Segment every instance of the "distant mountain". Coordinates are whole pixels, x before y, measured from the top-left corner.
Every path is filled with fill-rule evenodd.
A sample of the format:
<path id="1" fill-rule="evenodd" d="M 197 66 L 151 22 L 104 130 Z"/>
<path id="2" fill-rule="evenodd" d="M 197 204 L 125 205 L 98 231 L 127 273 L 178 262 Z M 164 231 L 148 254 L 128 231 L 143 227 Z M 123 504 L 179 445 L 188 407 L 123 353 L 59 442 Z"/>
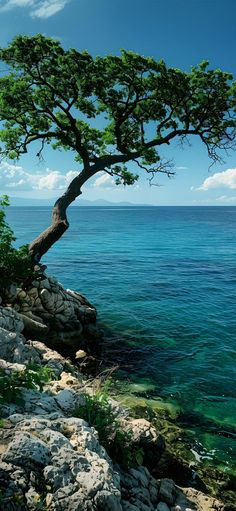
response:
<path id="1" fill-rule="evenodd" d="M 80 199 L 71 204 L 72 207 L 122 207 L 153 206 L 149 204 L 138 204 L 127 202 L 112 202 L 102 199 L 98 199 L 94 201 L 91 201 L 83 199 Z M 11 197 L 10 202 L 11 206 L 16 206 L 20 207 L 27 206 L 52 206 L 56 200 L 56 198 L 46 199 L 37 199 L 18 197 Z"/>

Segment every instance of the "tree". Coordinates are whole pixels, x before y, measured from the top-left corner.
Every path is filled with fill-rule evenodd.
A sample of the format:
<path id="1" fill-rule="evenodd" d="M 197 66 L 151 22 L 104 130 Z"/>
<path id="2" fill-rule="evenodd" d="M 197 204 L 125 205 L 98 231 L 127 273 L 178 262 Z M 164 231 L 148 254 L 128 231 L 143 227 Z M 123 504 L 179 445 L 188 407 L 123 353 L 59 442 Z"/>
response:
<path id="1" fill-rule="evenodd" d="M 33 37 L 17 36 L 8 47 L 0 50 L 0 58 L 7 66 L 6 72 L 0 80 L 0 140 L 2 144 L 0 154 L 5 158 L 18 159 L 34 143 L 38 143 L 36 156 L 41 157 L 46 144 L 50 144 L 54 149 L 72 151 L 81 168 L 64 193 L 55 203 L 52 215 L 52 224 L 30 244 L 29 251 L 34 260 L 38 261 L 63 234 L 69 226 L 66 214 L 67 207 L 80 195 L 83 184 L 98 172 L 103 171 L 115 177 L 117 184 L 131 185 L 140 177 L 126 168 L 128 162 L 135 162 L 139 171 L 147 172 L 150 179 L 161 172 L 171 175 L 173 171 L 169 162 L 161 160 L 158 150 L 176 138 L 182 141 L 191 135 L 200 138 L 214 162 L 219 159 L 218 150 L 232 148 L 235 138 L 235 85 L 230 74 L 219 70 L 208 69 L 208 62 L 204 61 L 189 73 L 167 67 L 164 61 L 158 61 L 123 50 L 120 56 L 93 57 L 86 52 L 80 53 L 74 49 L 64 50 L 58 41 L 38 35 Z"/>

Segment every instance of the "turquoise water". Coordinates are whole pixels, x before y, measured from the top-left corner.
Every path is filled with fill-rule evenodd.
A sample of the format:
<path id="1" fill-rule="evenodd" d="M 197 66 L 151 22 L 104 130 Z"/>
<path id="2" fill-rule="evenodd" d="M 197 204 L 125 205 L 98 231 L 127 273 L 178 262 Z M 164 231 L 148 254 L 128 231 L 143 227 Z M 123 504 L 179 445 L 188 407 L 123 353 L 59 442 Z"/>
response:
<path id="1" fill-rule="evenodd" d="M 196 436 L 207 450 L 208 454 L 219 461 L 232 465 L 236 459 L 236 385 L 236 258 L 236 207 L 193 207 L 115 208 L 71 208 L 69 213 L 70 229 L 44 259 L 50 274 L 54 274 L 65 286 L 79 290 L 97 307 L 101 323 L 111 332 L 109 345 L 117 355 L 117 360 L 124 364 L 123 372 L 133 383 L 145 385 L 145 398 L 158 399 L 181 411 L 180 422 Z M 20 244 L 27 243 L 50 223 L 50 208 L 9 208 L 8 219 L 15 231 Z M 133 385 L 139 396 L 141 387 Z"/>

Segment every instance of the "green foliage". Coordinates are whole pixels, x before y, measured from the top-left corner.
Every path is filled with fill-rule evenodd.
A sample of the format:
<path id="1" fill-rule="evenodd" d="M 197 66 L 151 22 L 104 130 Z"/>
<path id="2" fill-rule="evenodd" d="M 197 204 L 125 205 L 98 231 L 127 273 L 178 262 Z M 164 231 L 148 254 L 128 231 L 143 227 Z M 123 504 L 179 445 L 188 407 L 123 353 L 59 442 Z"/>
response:
<path id="1" fill-rule="evenodd" d="M 136 174 L 123 168 L 123 164 L 133 161 L 139 164 L 141 169 L 150 172 L 168 172 L 167 168 L 160 163 L 159 146 L 169 144 L 173 138 L 183 139 L 189 135 L 198 136 L 205 145 L 211 158 L 218 159 L 218 149 L 231 148 L 235 135 L 236 85 L 232 80 L 232 75 L 217 69 L 211 70 L 206 60 L 187 73 L 175 68 L 168 68 L 164 61 L 142 56 L 130 51 L 122 50 L 119 56 L 110 55 L 94 58 L 86 52 L 80 52 L 74 49 L 64 50 L 58 41 L 39 34 L 32 37 L 21 35 L 17 36 L 7 48 L 0 49 L 0 59 L 7 65 L 9 72 L 0 79 L 0 109 L 2 154 L 10 158 L 17 158 L 28 150 L 28 146 L 34 142 L 40 144 L 37 150 L 39 157 L 45 144 L 50 144 L 55 148 L 74 151 L 76 161 L 81 161 L 86 168 L 90 167 L 89 177 L 99 171 L 104 170 L 117 176 L 117 183 L 132 184 L 137 178 Z"/>
<path id="2" fill-rule="evenodd" d="M 22 404 L 21 389 L 23 387 L 29 389 L 38 390 L 42 391 L 44 385 L 54 378 L 54 373 L 50 368 L 46 367 L 40 367 L 32 365 L 28 365 L 25 370 L 21 371 L 12 371 L 8 373 L 0 368 L 0 404 L 7 403 L 11 403 Z"/>
<path id="3" fill-rule="evenodd" d="M 119 463 L 122 467 L 126 469 L 136 465 L 141 465 L 143 461 L 144 455 L 143 449 L 132 444 L 132 431 L 123 430 L 119 419 L 119 412 L 115 410 L 110 401 L 108 390 L 109 390 L 110 384 L 108 380 L 103 388 L 92 395 L 86 394 L 84 396 L 85 404 L 76 411 L 76 415 L 85 420 L 97 430 L 101 444 L 103 445 L 114 462 Z"/>
<path id="4" fill-rule="evenodd" d="M 106 390 L 105 389 L 98 391 L 93 395 L 84 394 L 85 404 L 79 408 L 79 415 L 91 425 L 95 427 L 98 432 L 101 443 L 106 443 L 114 434 L 116 430 L 117 426 L 117 413 L 113 409 L 109 400 L 109 396 Z"/>
<path id="5" fill-rule="evenodd" d="M 129 172 L 126 166 L 122 166 L 114 165 L 112 173 L 117 176 L 116 181 L 115 181 L 117 185 L 121 184 L 126 185 L 131 185 L 135 183 L 135 181 L 137 181 L 139 177 L 137 174 L 132 174 L 134 173 Z"/>
<path id="6" fill-rule="evenodd" d="M 28 254 L 28 249 L 26 245 L 17 250 L 11 245 L 16 239 L 12 230 L 6 221 L 5 209 L 9 204 L 8 197 L 5 195 L 0 198 L 0 293 L 6 289 L 11 283 L 21 285 L 26 281 L 33 278 L 34 273 L 33 264 Z"/>
<path id="7" fill-rule="evenodd" d="M 33 498 L 34 502 L 34 510 L 37 511 L 48 511 L 49 508 L 46 505 L 46 498 L 44 498 L 41 496 L 38 495 Z"/>

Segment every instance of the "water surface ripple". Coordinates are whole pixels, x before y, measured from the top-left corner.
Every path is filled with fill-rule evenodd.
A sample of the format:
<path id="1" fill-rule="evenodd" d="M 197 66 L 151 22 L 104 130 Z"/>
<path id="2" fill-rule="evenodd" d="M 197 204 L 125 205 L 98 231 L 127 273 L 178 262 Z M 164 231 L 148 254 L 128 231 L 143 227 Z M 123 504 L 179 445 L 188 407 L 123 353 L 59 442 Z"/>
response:
<path id="1" fill-rule="evenodd" d="M 157 395 L 181 408 L 185 417 L 191 417 L 188 426 L 199 435 L 207 449 L 214 449 L 220 459 L 236 460 L 235 440 L 236 406 L 236 313 L 236 207 L 207 207 L 101 208 L 71 208 L 69 213 L 70 229 L 45 257 L 49 273 L 54 274 L 65 286 L 79 290 L 89 298 L 98 308 L 100 321 L 112 331 L 122 351 L 122 338 L 128 342 L 132 364 L 126 371 L 132 381 L 154 384 Z M 50 208 L 36 208 L 9 208 L 8 219 L 16 233 L 19 245 L 27 243 L 49 224 Z M 213 425 L 214 435 L 208 426 Z"/>

